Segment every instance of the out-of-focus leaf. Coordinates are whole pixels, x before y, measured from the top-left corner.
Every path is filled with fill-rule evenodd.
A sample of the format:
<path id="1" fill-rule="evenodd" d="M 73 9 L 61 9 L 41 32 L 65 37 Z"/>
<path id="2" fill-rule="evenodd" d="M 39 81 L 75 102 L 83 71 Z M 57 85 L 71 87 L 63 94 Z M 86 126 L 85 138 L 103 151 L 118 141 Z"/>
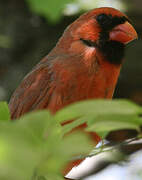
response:
<path id="1" fill-rule="evenodd" d="M 47 178 L 45 179 L 40 179 L 43 180 L 53 180 L 51 179 L 58 180 L 64 180 L 64 177 L 60 175 L 56 174 L 52 175 L 54 174 L 45 176 Z"/>
<path id="2" fill-rule="evenodd" d="M 0 137 L 6 144 L 7 151 L 5 151 L 5 148 L 0 149 L 0 152 L 6 152 L 5 156 L 2 154 L 3 157 L 7 157 L 0 164 L 4 164 L 5 160 L 7 162 L 6 166 L 2 167 L 7 171 L 10 169 L 11 174 L 9 174 L 8 178 L 16 180 L 19 179 L 25 180 L 26 179 L 32 178 L 32 180 L 41 179 L 57 179 L 61 180 L 62 178 L 61 171 L 62 173 L 63 168 L 68 161 L 75 155 L 80 155 L 89 153 L 93 148 L 90 142 L 90 139 L 83 134 L 79 133 L 74 134 L 74 133 L 68 136 L 63 138 L 62 128 L 59 123 L 50 112 L 45 110 L 36 112 L 29 113 L 17 120 L 9 122 L 9 124 L 5 123 L 0 125 L 0 130 L 3 129 L 3 131 L 0 131 Z M 36 172 L 36 177 L 33 176 L 35 170 Z M 8 145 L 9 139 L 10 143 Z M 15 170 L 14 172 L 13 167 Z M 26 176 L 23 175 L 26 174 Z"/>
<path id="3" fill-rule="evenodd" d="M 0 34 L 0 47 L 3 48 L 10 48 L 12 46 L 12 42 L 10 38 L 11 37 L 9 37 L 5 35 Z"/>
<path id="4" fill-rule="evenodd" d="M 37 143 L 31 135 L 27 133 L 24 129 L 18 127 L 15 123 L 8 122 L 6 123 L 1 123 L 0 126 L 0 143 L 1 147 L 0 154 L 0 179 L 4 179 L 19 180 L 19 179 L 24 180 L 30 180 L 33 174 L 35 168 L 39 162 L 40 158 L 40 144 L 37 144 Z"/>
<path id="5" fill-rule="evenodd" d="M 125 100 L 88 100 L 90 101 L 86 101 L 80 102 L 70 105 L 56 113 L 55 118 L 60 122 L 61 122 L 72 119 L 81 117 L 82 116 L 92 115 L 96 116 L 101 115 L 118 114 L 123 115 L 132 115 L 137 114 L 142 112 L 142 109 L 137 105 L 129 101 Z"/>
<path id="6" fill-rule="evenodd" d="M 139 130 L 139 127 L 137 125 L 129 123 L 124 121 L 125 122 L 120 121 L 122 122 L 118 121 L 114 122 L 115 121 L 109 121 L 108 120 L 107 125 L 105 121 L 102 121 L 94 123 L 94 125 L 87 128 L 88 131 L 93 131 L 97 133 L 103 138 L 111 131 L 123 129 L 134 129 Z"/>
<path id="7" fill-rule="evenodd" d="M 57 113 L 54 118 L 58 121 L 60 122 L 64 122 L 65 120 L 69 120 L 74 119 L 74 121 L 68 124 L 64 125 L 63 129 L 63 133 L 67 133 L 73 129 L 74 128 L 86 122 L 88 126 L 87 131 L 92 131 L 97 132 L 103 139 L 110 131 L 115 130 L 126 129 L 134 129 L 138 131 L 141 124 L 142 126 L 142 120 L 139 116 L 139 115 L 142 111 L 141 107 L 131 102 L 124 100 L 112 100 L 114 101 L 106 100 L 96 100 L 92 101 L 89 101 L 81 102 L 74 104 L 71 105 L 63 109 L 58 112 Z"/>
<path id="8" fill-rule="evenodd" d="M 53 128 L 55 131 L 55 127 L 57 132 L 55 133 L 60 133 L 60 127 L 59 123 L 58 123 L 54 120 L 52 115 L 51 115 L 49 111 L 45 110 L 41 111 L 38 111 L 30 113 L 29 113 L 26 115 L 22 117 L 18 120 L 17 119 L 17 124 L 22 127 L 26 129 L 25 130 L 30 132 L 36 137 L 39 139 L 43 139 L 44 136 L 42 135 L 48 136 L 50 133 L 52 129 L 52 134 L 53 132 Z"/>
<path id="9" fill-rule="evenodd" d="M 77 127 L 82 124 L 88 121 L 87 120 L 86 118 L 80 118 L 78 119 L 77 119 L 73 121 L 72 122 L 67 124 L 62 127 L 62 131 L 63 135 L 64 135 L 69 132 L 76 127 Z"/>
<path id="10" fill-rule="evenodd" d="M 123 100 L 105 101 L 107 100 L 98 100 L 94 101 L 90 101 L 82 102 L 75 104 L 69 106 L 53 115 L 48 111 L 45 110 L 36 112 L 30 113 L 22 117 L 18 120 L 12 121 L 0 121 L 0 179 L 9 180 L 30 180 L 45 179 L 43 180 L 53 179 L 62 180 L 61 173 L 67 162 L 75 157 L 85 156 L 94 148 L 90 140 L 86 135 L 86 133 L 75 132 L 69 133 L 72 129 L 82 124 L 83 123 L 87 123 L 88 127 L 85 131 L 93 131 L 99 133 L 102 137 L 112 130 L 116 130 L 120 129 L 127 128 L 135 129 L 139 131 L 139 127 L 142 123 L 142 118 L 138 116 L 141 114 L 141 107 L 130 102 Z M 8 110 L 7 105 L 2 103 L 0 107 L 0 114 L 7 114 Z M 60 123 L 66 120 L 74 120 L 74 117 L 76 120 L 72 122 L 61 127 Z M 10 118 L 3 118 L 0 120 L 7 120 Z"/>
<path id="11" fill-rule="evenodd" d="M 109 115 L 103 115 L 97 116 L 91 119 L 88 119 L 88 128 L 86 128 L 87 131 L 91 131 L 96 132 L 103 138 L 111 131 L 123 129 L 134 129 L 138 131 L 140 130 L 140 125 L 142 125 L 142 119 L 135 115 L 117 115 L 111 114 Z"/>
<path id="12" fill-rule="evenodd" d="M 73 156 L 78 155 L 86 155 L 93 149 L 94 145 L 90 138 L 85 134 L 87 133 L 79 132 L 75 132 L 73 133 L 71 134 L 73 135 L 67 136 L 65 137 L 63 142 L 64 144 L 64 146 L 61 146 L 62 153 L 63 151 L 64 153 L 64 155 L 69 155 Z"/>
<path id="13" fill-rule="evenodd" d="M 10 114 L 8 106 L 6 102 L 0 102 L 0 121 L 5 121 L 10 120 Z"/>
<path id="14" fill-rule="evenodd" d="M 83 117 L 87 119 L 87 122 L 88 126 L 92 125 L 96 122 L 104 121 L 104 124 L 105 122 L 107 126 L 107 122 L 111 121 L 118 122 L 122 123 L 125 122 L 132 124 L 137 125 L 137 126 L 142 124 L 142 118 L 140 117 L 136 114 L 129 115 L 121 114 L 111 114 L 111 113 L 107 115 L 103 115 L 103 114 L 101 115 L 89 117 L 90 116 L 85 117 Z"/>
<path id="15" fill-rule="evenodd" d="M 74 156 L 81 155 L 87 155 L 93 148 L 93 146 L 91 140 L 84 134 L 80 132 L 76 132 L 64 137 L 60 142 L 57 140 L 57 136 L 52 142 L 52 150 L 47 143 L 47 147 L 49 147 L 48 151 L 50 152 L 50 155 L 48 156 L 45 155 L 44 161 L 41 163 L 38 169 L 38 174 L 46 176 L 47 175 L 53 176 L 54 174 L 58 174 L 63 171 L 63 168 L 67 162 L 73 158 Z M 56 145 L 55 143 L 56 141 Z M 53 146 L 54 144 L 54 148 Z"/>
<path id="16" fill-rule="evenodd" d="M 49 159 L 49 158 L 58 160 L 55 155 L 58 150 L 56 147 L 60 147 L 61 143 L 61 131 L 59 123 L 52 119 L 52 115 L 47 111 L 38 111 L 40 112 L 30 113 L 22 117 L 18 120 L 5 122 L 1 122 L 0 125 L 0 179 L 23 180 L 29 180 L 33 177 L 34 171 L 38 169 L 39 166 L 43 167 L 42 162 L 44 165 L 45 158 Z M 50 169 L 46 169 L 47 173 L 51 174 L 53 175 Z M 60 172 L 57 169 L 56 171 L 59 176 Z M 62 154 L 60 159 L 62 163 L 62 161 Z"/>
<path id="17" fill-rule="evenodd" d="M 37 0 L 27 0 L 28 3 L 32 11 L 39 14 L 40 15 L 42 15 L 53 22 L 58 21 L 62 14 L 62 11 L 64 7 L 67 3 L 71 2 L 73 0 L 60 0 L 62 1 L 56 0 L 39 0 L 41 1 Z"/>

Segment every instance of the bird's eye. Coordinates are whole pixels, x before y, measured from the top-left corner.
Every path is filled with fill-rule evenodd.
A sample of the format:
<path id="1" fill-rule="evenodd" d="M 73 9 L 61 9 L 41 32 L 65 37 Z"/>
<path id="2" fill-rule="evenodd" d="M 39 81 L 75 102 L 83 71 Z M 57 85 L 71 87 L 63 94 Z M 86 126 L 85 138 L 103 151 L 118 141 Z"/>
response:
<path id="1" fill-rule="evenodd" d="M 105 14 L 99 14 L 96 19 L 98 20 L 96 21 L 103 22 L 105 21 L 108 20 L 108 16 Z"/>
<path id="2" fill-rule="evenodd" d="M 96 47 L 96 43 L 90 40 L 86 40 L 81 38 L 80 40 L 86 45 L 90 47 Z"/>
<path id="3" fill-rule="evenodd" d="M 111 15 L 101 14 L 99 14 L 96 18 L 96 19 L 100 26 L 105 27 L 109 26 L 111 24 L 112 20 L 112 19 Z"/>

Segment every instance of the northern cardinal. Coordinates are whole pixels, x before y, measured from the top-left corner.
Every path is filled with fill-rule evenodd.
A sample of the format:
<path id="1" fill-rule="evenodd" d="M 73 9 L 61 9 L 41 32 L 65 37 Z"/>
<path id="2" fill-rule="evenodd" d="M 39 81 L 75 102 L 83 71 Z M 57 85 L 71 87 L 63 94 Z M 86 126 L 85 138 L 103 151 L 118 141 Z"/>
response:
<path id="1" fill-rule="evenodd" d="M 17 118 L 27 112 L 39 109 L 49 109 L 53 113 L 71 103 L 87 99 L 104 98 L 112 98 L 119 74 L 124 55 L 125 45 L 131 41 L 137 38 L 137 34 L 135 30 L 132 26 L 127 16 L 121 12 L 112 8 L 104 7 L 102 8 L 94 9 L 82 15 L 70 25 L 66 29 L 53 50 L 35 66 L 33 70 L 27 75 L 12 96 L 9 105 L 12 119 Z M 97 142 L 99 136 L 95 135 Z"/>

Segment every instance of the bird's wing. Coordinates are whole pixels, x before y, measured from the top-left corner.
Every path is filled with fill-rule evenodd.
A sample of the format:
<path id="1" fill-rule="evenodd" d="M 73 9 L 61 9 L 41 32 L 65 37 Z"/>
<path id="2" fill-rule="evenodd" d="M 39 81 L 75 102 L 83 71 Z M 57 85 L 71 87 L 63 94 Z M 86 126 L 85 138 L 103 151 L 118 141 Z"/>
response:
<path id="1" fill-rule="evenodd" d="M 64 106 L 75 101 L 86 99 L 92 97 L 92 93 L 88 91 L 92 85 L 94 90 L 94 83 L 91 82 L 94 81 L 94 77 L 97 81 L 96 74 L 95 76 L 98 66 L 96 62 L 95 64 L 96 58 L 93 58 L 92 62 L 88 65 L 84 64 L 87 62 L 82 63 L 82 56 L 68 56 L 62 55 L 64 56 L 49 57 L 42 60 L 33 70 L 33 71 L 26 76 L 20 85 L 16 90 L 11 98 L 9 105 L 10 110 L 12 119 L 16 119 L 25 113 L 33 110 L 42 109 L 49 109 L 53 112 L 55 112 Z M 90 65 L 89 70 L 87 69 Z"/>
<path id="2" fill-rule="evenodd" d="M 11 118 L 14 119 L 18 118 L 19 117 L 23 114 L 30 111 L 37 109 L 43 109 L 47 107 L 50 100 L 50 98 L 54 88 L 54 86 L 51 81 L 52 77 L 52 73 L 49 69 L 48 65 L 44 66 L 46 65 L 40 64 L 40 65 L 36 67 L 33 71 L 26 76 L 23 81 L 20 85 L 16 90 L 12 96 L 10 101 L 9 106 L 11 114 Z M 43 99 L 46 99 L 44 102 Z"/>

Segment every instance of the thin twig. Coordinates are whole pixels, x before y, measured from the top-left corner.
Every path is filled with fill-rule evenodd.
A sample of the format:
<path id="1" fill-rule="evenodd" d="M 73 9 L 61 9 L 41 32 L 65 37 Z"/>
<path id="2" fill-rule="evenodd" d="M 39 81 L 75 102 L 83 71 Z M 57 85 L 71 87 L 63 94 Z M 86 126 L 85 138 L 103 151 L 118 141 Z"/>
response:
<path id="1" fill-rule="evenodd" d="M 142 139 L 142 137 L 140 136 L 133 138 L 123 142 L 118 143 L 112 146 L 109 145 L 109 142 L 108 144 L 104 144 L 104 142 L 102 139 L 102 144 L 99 148 L 95 148 L 90 154 L 86 156 L 87 155 L 83 155 L 77 156 L 72 158 L 71 160 L 76 160 L 83 159 L 95 156 L 101 153 L 108 152 L 110 152 L 117 149 L 118 148 L 122 146 L 127 145 L 130 143 L 134 142 L 134 141 Z M 107 148 L 109 149 L 104 149 Z"/>

